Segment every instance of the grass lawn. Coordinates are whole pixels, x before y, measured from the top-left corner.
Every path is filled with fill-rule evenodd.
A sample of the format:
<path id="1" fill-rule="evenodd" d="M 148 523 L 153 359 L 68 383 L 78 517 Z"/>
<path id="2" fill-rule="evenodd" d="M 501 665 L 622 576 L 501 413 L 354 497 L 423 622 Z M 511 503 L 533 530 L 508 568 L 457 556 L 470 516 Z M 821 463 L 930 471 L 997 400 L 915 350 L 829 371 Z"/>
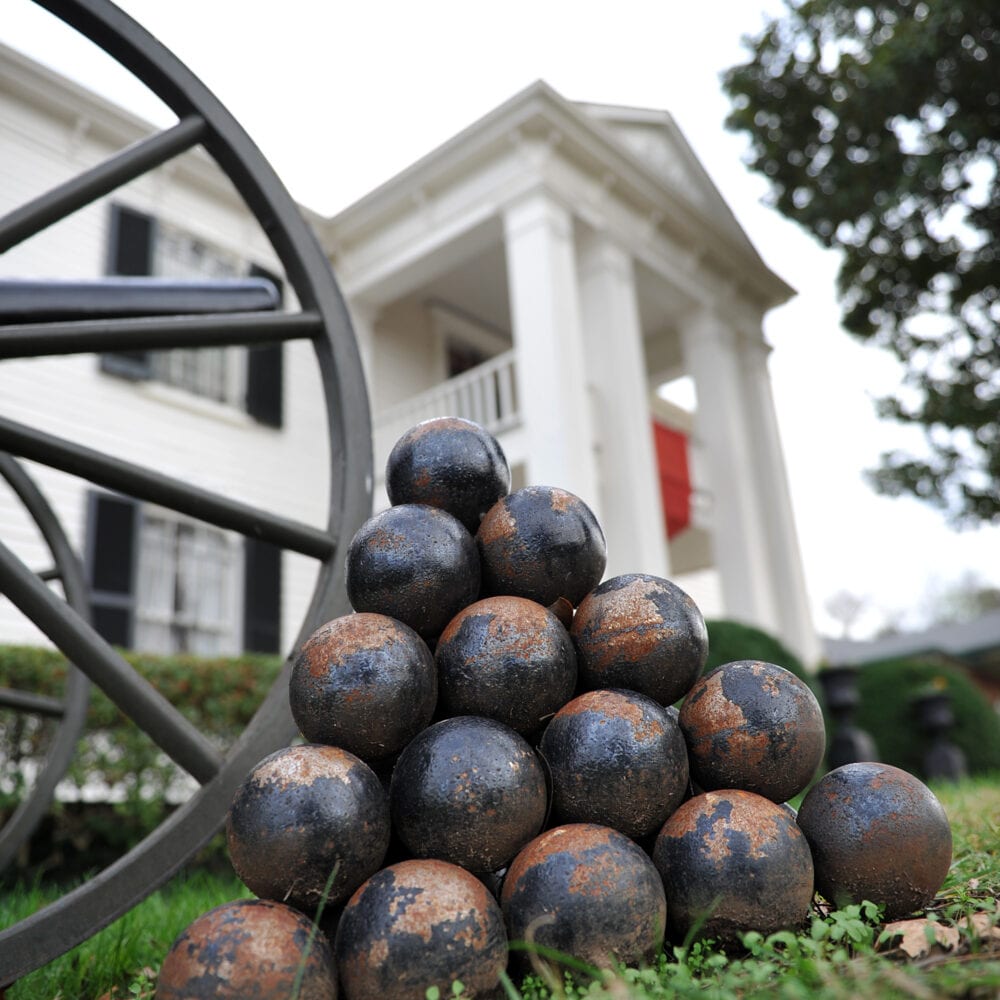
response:
<path id="1" fill-rule="evenodd" d="M 727 956 L 709 947 L 668 948 L 653 968 L 628 970 L 579 987 L 563 982 L 543 967 L 516 987 L 508 983 L 508 1000 L 541 1000 L 552 997 L 628 1000 L 675 997 L 739 998 L 751 996 L 787 998 L 970 998 L 1000 998 L 1000 779 L 971 779 L 956 785 L 934 787 L 950 818 L 954 839 L 954 858 L 949 877 L 934 903 L 922 917 L 888 930 L 861 906 L 829 913 L 817 908 L 808 927 L 796 934 L 748 935 L 746 952 Z M 249 894 L 235 878 L 195 871 L 179 877 L 93 939 L 11 987 L 1 1000 L 140 1000 L 153 997 L 157 967 L 177 934 L 195 918 L 217 904 Z M 43 889 L 30 889 L 0 898 L 0 926 L 8 926 L 49 899 Z"/>

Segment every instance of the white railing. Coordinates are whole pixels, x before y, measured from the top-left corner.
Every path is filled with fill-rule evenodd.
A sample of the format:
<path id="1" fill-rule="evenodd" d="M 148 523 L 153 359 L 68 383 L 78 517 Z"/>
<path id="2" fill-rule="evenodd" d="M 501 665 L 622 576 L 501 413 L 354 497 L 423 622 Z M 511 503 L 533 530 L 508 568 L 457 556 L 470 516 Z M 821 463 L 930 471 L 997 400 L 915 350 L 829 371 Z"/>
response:
<path id="1" fill-rule="evenodd" d="M 413 425 L 436 416 L 458 416 L 474 421 L 496 436 L 516 426 L 521 421 L 515 385 L 515 352 L 510 350 L 375 415 L 373 425 L 376 468 L 380 468 L 396 440 Z"/>

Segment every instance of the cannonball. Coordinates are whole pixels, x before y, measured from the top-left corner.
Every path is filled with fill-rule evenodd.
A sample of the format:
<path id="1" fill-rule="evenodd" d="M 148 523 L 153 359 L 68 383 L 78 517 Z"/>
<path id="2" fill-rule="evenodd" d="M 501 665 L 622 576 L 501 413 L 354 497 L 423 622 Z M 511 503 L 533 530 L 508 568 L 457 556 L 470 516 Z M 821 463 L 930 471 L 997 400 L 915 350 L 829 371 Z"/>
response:
<path id="1" fill-rule="evenodd" d="M 894 920 L 925 907 L 934 899 L 948 872 L 952 854 L 952 836 L 948 818 L 937 797 L 919 779 L 902 769 L 883 763 L 863 762 L 846 764 L 825 774 L 810 789 L 799 806 L 798 823 L 811 847 L 815 864 L 817 892 L 836 906 L 868 900 L 884 907 L 885 920 Z"/>
<path id="2" fill-rule="evenodd" d="M 294 994 L 302 1000 L 336 1000 L 338 990 L 331 946 L 322 934 L 312 934 L 312 920 L 297 909 L 280 902 L 257 899 L 241 899 L 215 907 L 194 920 L 175 940 L 158 972 L 155 996 L 159 1000 L 243 1000 L 251 996 L 260 1000 L 286 1000 Z"/>
<path id="3" fill-rule="evenodd" d="M 294 661 L 289 682 L 289 699 L 293 717 L 306 741 L 341 747 L 368 762 L 380 761 L 398 752 L 431 721 L 437 701 L 437 675 L 433 657 L 426 643 L 408 625 L 383 615 L 365 612 L 339 617 L 319 627 L 301 644 Z"/>
<path id="4" fill-rule="evenodd" d="M 441 996 L 452 996 L 452 983 L 459 980 L 463 985 L 462 997 L 493 996 L 507 961 L 507 940 L 500 907 L 484 886 L 467 871 L 438 859 L 406 860 L 383 869 L 367 880 L 354 894 L 342 912 L 334 945 L 345 1000 L 411 1000 L 425 997 L 429 989 L 437 985 Z"/>
<path id="5" fill-rule="evenodd" d="M 433 656 L 437 668 L 442 711 L 448 715 L 481 715 L 501 721 L 523 735 L 538 733 L 545 721 L 572 697 L 577 680 L 576 655 L 569 634 L 555 614 L 534 601 L 512 596 L 498 596 L 482 599 L 459 612 L 440 636 Z"/>
<path id="6" fill-rule="evenodd" d="M 714 938 L 724 945 L 739 943 L 741 933 L 754 930 L 766 935 L 784 929 L 795 929 L 805 921 L 812 901 L 814 882 L 813 865 L 808 843 L 784 806 L 750 792 L 730 789 L 703 793 L 687 801 L 667 820 L 656 839 L 652 857 L 665 885 L 671 939 L 681 942 L 693 928 L 702 937 Z"/>
<path id="7" fill-rule="evenodd" d="M 333 905 L 345 899 L 381 865 L 389 842 L 390 818 L 387 795 L 375 773 L 362 760 L 340 748 L 306 743 L 270 753 L 252 769 L 235 793 L 227 816 L 226 831 L 230 860 L 237 875 L 256 896 L 287 902 L 303 910 L 316 910 L 322 901 Z"/>
<path id="8" fill-rule="evenodd" d="M 650 574 L 632 573 L 617 576 L 600 584 L 582 600 L 573 620 L 571 634 L 577 650 L 581 688 L 628 688 L 650 696 L 666 706 L 682 698 L 700 676 L 708 654 L 708 637 L 704 618 L 692 598 L 673 582 Z"/>
<path id="9" fill-rule="evenodd" d="M 636 840 L 656 832 L 685 798 L 689 776 L 686 746 L 676 718 L 654 699 L 629 690 L 602 690 L 584 693 L 564 705 L 547 725 L 538 748 L 549 768 L 552 788 L 552 816 L 558 823 L 595 823 L 613 828 Z"/>
<path id="10" fill-rule="evenodd" d="M 485 717 L 461 716 L 436 722 L 414 738 L 397 760 L 390 786 L 391 817 L 395 831 L 414 856 L 448 861 L 474 872 L 492 872 L 506 864 L 541 829 L 547 810 L 547 787 L 542 763 L 526 740 L 509 727 Z"/>
<path id="11" fill-rule="evenodd" d="M 790 671 L 777 665 L 760 661 L 742 660 L 721 665 L 695 683 L 680 709 L 680 724 L 687 743 L 692 781 L 704 790 L 735 788 L 753 792 L 782 803 L 803 791 L 819 769 L 825 750 L 825 728 L 821 708 L 810 688 Z"/>
<path id="12" fill-rule="evenodd" d="M 661 880 L 648 855 L 630 839 L 610 828 L 594 824 L 569 824 L 551 828 L 527 844 L 511 863 L 501 889 L 501 904 L 510 941 L 538 945 L 602 969 L 619 962 L 632 966 L 652 959 L 663 943 L 667 905 Z"/>
<path id="13" fill-rule="evenodd" d="M 510 489 L 510 472 L 504 452 L 495 437 L 474 421 L 456 417 L 438 417 L 423 421 L 411 428 L 399 438 L 390 452 L 386 466 L 386 491 L 391 504 L 424 504 L 445 510 L 455 516 L 474 535 L 483 516 Z"/>
<path id="14" fill-rule="evenodd" d="M 606 563 L 606 545 L 604 535 L 592 511 L 580 498 L 565 490 L 547 486 L 530 486 L 515 491 L 496 503 L 484 516 L 476 536 L 482 564 L 483 595 L 488 596 L 503 594 L 524 597 L 548 607 L 563 597 L 575 606 L 600 582 Z"/>
<path id="15" fill-rule="evenodd" d="M 407 624 L 426 640 L 434 640 L 457 612 L 478 598 L 480 586 L 480 563 L 475 541 L 459 520 L 445 511 L 421 504 L 404 504 L 388 508 L 368 519 L 355 534 L 348 549 L 346 571 L 347 594 L 354 611 L 384 614 Z"/>

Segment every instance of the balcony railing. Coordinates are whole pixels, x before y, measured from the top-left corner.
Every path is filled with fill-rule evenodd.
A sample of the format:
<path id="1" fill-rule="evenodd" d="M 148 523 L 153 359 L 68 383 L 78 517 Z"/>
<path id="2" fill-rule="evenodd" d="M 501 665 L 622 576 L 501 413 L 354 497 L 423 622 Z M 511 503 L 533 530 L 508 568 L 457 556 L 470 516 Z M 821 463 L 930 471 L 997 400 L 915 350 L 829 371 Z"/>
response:
<path id="1" fill-rule="evenodd" d="M 515 352 L 510 350 L 375 415 L 373 425 L 376 470 L 381 469 L 393 445 L 404 432 L 417 423 L 438 416 L 458 416 L 474 421 L 496 436 L 516 426 L 521 421 L 515 385 Z"/>

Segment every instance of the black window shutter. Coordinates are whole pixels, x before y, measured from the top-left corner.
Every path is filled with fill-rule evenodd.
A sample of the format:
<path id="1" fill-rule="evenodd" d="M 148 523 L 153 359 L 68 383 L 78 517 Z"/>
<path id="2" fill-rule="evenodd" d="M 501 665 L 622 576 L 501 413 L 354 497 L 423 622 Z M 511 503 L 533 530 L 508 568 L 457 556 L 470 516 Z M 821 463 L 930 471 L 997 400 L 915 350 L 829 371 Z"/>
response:
<path id="1" fill-rule="evenodd" d="M 111 217 L 108 270 L 110 274 L 125 276 L 149 276 L 152 272 L 155 235 L 155 221 L 152 216 L 113 202 L 111 206 Z"/>
<path id="2" fill-rule="evenodd" d="M 108 259 L 107 272 L 112 275 L 127 276 L 146 276 L 152 274 L 156 230 L 154 217 L 119 204 L 112 203 L 109 230 Z M 101 371 L 131 379 L 143 379 L 151 377 L 150 351 L 132 350 L 103 353 L 100 358 Z"/>
<path id="3" fill-rule="evenodd" d="M 250 346 L 247 353 L 246 412 L 254 419 L 267 426 L 281 428 L 283 420 L 283 343 Z M 265 278 L 272 282 L 277 290 L 279 303 L 283 297 L 283 282 L 278 276 L 258 265 L 250 265 L 249 276 Z"/>
<path id="4" fill-rule="evenodd" d="M 88 497 L 87 561 L 90 588 L 92 624 L 98 633 L 111 644 L 126 647 L 132 646 L 134 629 L 136 543 L 140 510 L 134 500 L 116 495 L 91 492 Z"/>
<path id="5" fill-rule="evenodd" d="M 245 541 L 244 576 L 244 650 L 252 652 L 274 653 L 280 652 L 281 636 L 282 548 L 247 536 Z"/>

